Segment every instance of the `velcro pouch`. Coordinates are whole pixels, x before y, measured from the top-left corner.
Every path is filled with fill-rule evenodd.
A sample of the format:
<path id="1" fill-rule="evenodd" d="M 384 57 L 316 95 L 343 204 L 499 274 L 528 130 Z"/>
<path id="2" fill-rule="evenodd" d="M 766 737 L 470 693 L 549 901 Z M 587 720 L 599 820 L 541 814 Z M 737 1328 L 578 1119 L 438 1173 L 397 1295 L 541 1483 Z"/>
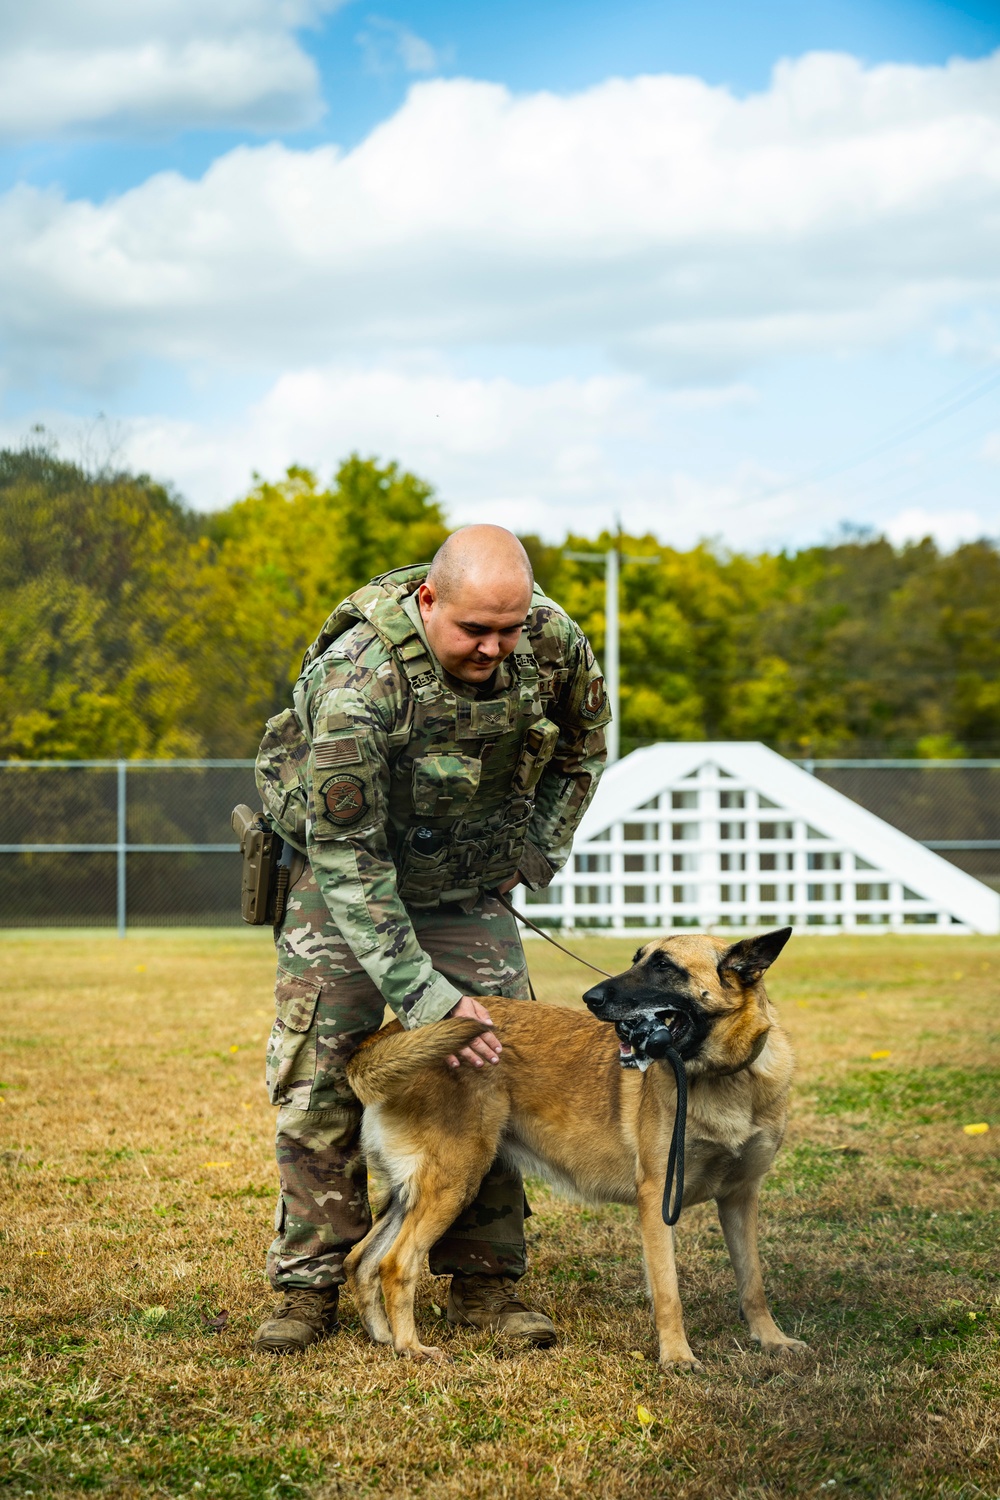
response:
<path id="1" fill-rule="evenodd" d="M 412 780 L 413 811 L 417 817 L 432 818 L 445 817 L 454 818 L 463 814 L 470 805 L 478 789 L 482 770 L 480 758 L 458 754 L 435 754 L 417 758 L 413 763 Z"/>
<path id="2" fill-rule="evenodd" d="M 512 782 L 513 790 L 523 794 L 533 790 L 553 755 L 559 736 L 559 726 L 547 718 L 541 718 L 527 729 L 522 745 L 522 749 Z"/>
<path id="3" fill-rule="evenodd" d="M 304 776 L 309 756 L 309 746 L 295 712 L 289 708 L 267 721 L 265 733 L 256 759 L 255 778 L 265 811 L 287 830 L 296 839 L 304 844 L 306 807 Z"/>

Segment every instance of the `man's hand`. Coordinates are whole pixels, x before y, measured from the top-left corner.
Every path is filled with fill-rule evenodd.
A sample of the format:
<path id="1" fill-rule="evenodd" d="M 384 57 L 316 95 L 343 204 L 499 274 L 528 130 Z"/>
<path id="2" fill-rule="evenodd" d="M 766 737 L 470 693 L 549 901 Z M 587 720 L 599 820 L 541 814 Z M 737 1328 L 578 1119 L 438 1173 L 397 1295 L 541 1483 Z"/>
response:
<path id="1" fill-rule="evenodd" d="M 479 1069 L 487 1062 L 495 1064 L 499 1061 L 499 1055 L 502 1049 L 500 1044 L 492 1032 L 485 1032 L 460 1051 L 458 1056 L 452 1055 L 447 1058 L 448 1065 L 457 1069 L 462 1063 Z M 450 1016 L 468 1018 L 491 1024 L 491 1018 L 485 1005 L 473 996 L 464 996 L 449 1013 Z"/>

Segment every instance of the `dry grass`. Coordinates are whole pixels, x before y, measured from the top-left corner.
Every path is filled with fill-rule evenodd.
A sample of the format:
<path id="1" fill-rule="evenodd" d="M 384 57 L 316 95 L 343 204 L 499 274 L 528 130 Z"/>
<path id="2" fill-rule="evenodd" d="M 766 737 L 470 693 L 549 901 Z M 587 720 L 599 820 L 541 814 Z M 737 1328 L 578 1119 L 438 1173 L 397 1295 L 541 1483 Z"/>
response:
<path id="1" fill-rule="evenodd" d="M 711 1497 L 835 1494 L 994 1497 L 1000 1493 L 998 1446 L 997 1026 L 1000 961 L 995 942 L 967 938 L 794 939 L 770 985 L 797 1048 L 800 1067 L 790 1138 L 764 1197 L 763 1251 L 773 1305 L 785 1329 L 809 1340 L 815 1356 L 794 1368 L 779 1367 L 743 1347 L 722 1239 L 707 1207 L 685 1215 L 678 1234 L 689 1334 L 709 1373 L 686 1379 L 657 1373 L 632 1209 L 575 1207 L 533 1190 L 531 1297 L 556 1315 L 563 1337 L 556 1350 L 508 1359 L 481 1337 L 434 1329 L 456 1357 L 447 1370 L 413 1368 L 366 1344 L 347 1302 L 344 1332 L 294 1362 L 251 1357 L 248 1340 L 271 1299 L 261 1269 L 272 1213 L 271 1116 L 260 1084 L 273 958 L 261 933 L 3 939 L 3 1186 L 0 1482 L 14 1495 L 365 1497 Z M 529 951 L 543 999 L 572 998 L 586 986 L 584 972 L 535 943 Z M 631 944 L 593 939 L 584 951 L 608 967 L 622 967 Z M 434 1328 L 442 1288 L 428 1278 L 419 1302 L 423 1327 Z M 970 1139 L 960 1126 L 987 1118 L 994 1131 Z M 646 1433 L 635 1416 L 641 1402 L 656 1418 Z"/>

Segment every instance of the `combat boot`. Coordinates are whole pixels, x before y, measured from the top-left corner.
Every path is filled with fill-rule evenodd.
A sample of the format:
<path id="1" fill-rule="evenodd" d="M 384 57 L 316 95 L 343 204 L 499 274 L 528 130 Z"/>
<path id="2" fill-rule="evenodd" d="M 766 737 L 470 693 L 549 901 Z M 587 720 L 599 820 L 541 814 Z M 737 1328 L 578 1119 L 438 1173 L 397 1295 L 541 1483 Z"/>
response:
<path id="1" fill-rule="evenodd" d="M 253 1344 L 255 1350 L 272 1352 L 278 1354 L 298 1352 L 336 1331 L 339 1287 L 319 1289 L 291 1288 L 285 1291 L 282 1303 L 273 1315 L 263 1323 L 256 1333 Z"/>
<path id="2" fill-rule="evenodd" d="M 549 1347 L 557 1341 L 557 1331 L 552 1321 L 545 1314 L 530 1309 L 513 1295 L 514 1279 L 488 1275 L 454 1276 L 451 1280 L 446 1312 L 447 1321 L 451 1326 L 466 1325 L 499 1334 L 506 1338 L 538 1347 Z"/>

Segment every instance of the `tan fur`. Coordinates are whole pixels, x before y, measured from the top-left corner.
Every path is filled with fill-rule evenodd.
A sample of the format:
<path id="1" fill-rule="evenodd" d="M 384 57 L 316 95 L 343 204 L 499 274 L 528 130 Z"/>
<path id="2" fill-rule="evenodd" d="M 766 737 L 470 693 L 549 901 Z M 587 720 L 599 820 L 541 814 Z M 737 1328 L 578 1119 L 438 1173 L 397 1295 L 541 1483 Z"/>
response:
<path id="1" fill-rule="evenodd" d="M 444 1059 L 483 1028 L 472 1022 L 443 1021 L 408 1034 L 391 1025 L 364 1043 L 347 1067 L 351 1085 L 366 1105 L 362 1135 L 367 1153 L 394 1188 L 389 1208 L 345 1262 L 366 1326 L 374 1339 L 392 1342 L 397 1353 L 415 1359 L 445 1357 L 417 1338 L 412 1307 L 416 1281 L 429 1249 L 470 1201 L 497 1152 L 586 1201 L 637 1203 L 662 1367 L 700 1369 L 686 1339 L 677 1282 L 672 1231 L 662 1223 L 661 1200 L 676 1099 L 673 1076 L 667 1064 L 654 1061 L 644 1073 L 622 1069 L 614 1027 L 577 1010 L 491 999 L 488 1007 L 504 1051 L 495 1067 L 450 1069 Z M 684 1206 L 715 1198 L 751 1338 L 772 1354 L 806 1347 L 781 1333 L 768 1310 L 757 1250 L 758 1190 L 782 1139 L 793 1063 L 790 1047 L 760 982 L 744 983 L 717 964 L 728 945 L 705 935 L 683 935 L 647 944 L 638 961 L 644 964 L 660 948 L 684 966 L 713 1025 L 697 1059 L 687 1064 L 689 1085 Z"/>

